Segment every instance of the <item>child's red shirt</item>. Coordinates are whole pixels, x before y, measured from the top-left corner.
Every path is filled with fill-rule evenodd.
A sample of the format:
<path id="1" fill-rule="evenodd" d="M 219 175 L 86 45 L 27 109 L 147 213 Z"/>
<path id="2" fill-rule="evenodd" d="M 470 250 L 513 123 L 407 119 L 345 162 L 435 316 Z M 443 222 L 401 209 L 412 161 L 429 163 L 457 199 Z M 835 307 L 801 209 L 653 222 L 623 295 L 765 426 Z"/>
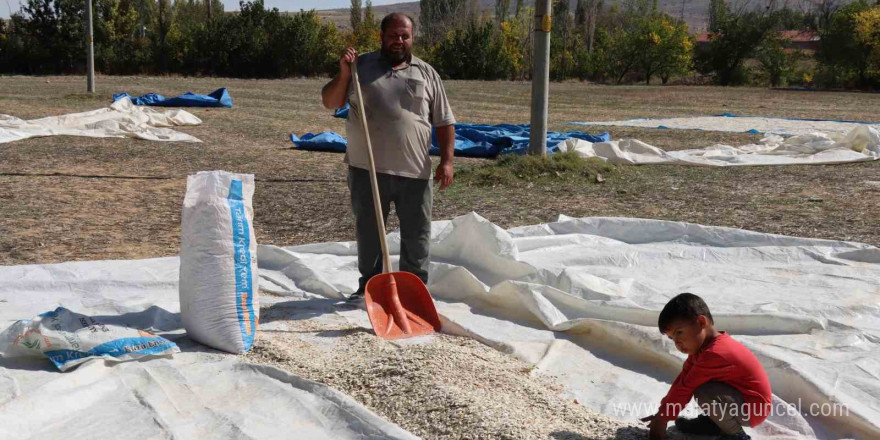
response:
<path id="1" fill-rule="evenodd" d="M 714 381 L 723 382 L 737 389 L 742 395 L 745 408 L 739 411 L 748 411 L 751 427 L 756 426 L 764 421 L 769 415 L 772 399 L 770 382 L 761 364 L 752 352 L 724 332 L 721 333 L 702 347 L 698 353 L 688 356 L 680 373 L 673 383 L 668 393 L 662 400 L 658 413 L 664 422 L 674 420 L 691 399 L 697 388 L 707 382 Z"/>

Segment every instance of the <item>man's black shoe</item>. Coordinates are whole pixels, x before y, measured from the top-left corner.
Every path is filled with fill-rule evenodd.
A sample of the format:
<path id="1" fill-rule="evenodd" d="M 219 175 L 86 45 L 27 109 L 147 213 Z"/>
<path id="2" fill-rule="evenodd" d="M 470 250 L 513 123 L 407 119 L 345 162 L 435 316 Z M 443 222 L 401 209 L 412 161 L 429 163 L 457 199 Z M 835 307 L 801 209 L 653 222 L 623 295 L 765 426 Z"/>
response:
<path id="1" fill-rule="evenodd" d="M 364 299 L 365 295 L 364 291 L 356 291 L 348 296 L 346 300 L 347 302 L 351 303 L 355 303 L 362 302 Z"/>

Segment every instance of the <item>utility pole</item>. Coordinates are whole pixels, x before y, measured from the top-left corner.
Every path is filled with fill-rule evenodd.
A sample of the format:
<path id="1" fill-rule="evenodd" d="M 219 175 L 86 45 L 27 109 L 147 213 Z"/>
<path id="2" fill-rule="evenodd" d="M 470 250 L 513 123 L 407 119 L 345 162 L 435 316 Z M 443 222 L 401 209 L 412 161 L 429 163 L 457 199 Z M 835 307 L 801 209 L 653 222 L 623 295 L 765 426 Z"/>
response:
<path id="1" fill-rule="evenodd" d="M 205 0 L 207 9 L 207 21 L 210 23 L 212 19 L 212 1 L 210 0 Z"/>
<path id="2" fill-rule="evenodd" d="M 535 57 L 534 61 L 535 65 L 532 80 L 531 118 L 530 131 L 530 142 L 528 152 L 533 155 L 546 155 L 546 138 L 547 132 L 549 77 L 550 43 L 550 35 L 552 24 L 550 0 L 537 0 L 535 7 L 534 51 Z"/>
<path id="3" fill-rule="evenodd" d="M 95 88 L 94 56 L 93 33 L 93 23 L 92 0 L 86 0 L 87 49 L 87 89 L 89 93 L 95 93 Z"/>

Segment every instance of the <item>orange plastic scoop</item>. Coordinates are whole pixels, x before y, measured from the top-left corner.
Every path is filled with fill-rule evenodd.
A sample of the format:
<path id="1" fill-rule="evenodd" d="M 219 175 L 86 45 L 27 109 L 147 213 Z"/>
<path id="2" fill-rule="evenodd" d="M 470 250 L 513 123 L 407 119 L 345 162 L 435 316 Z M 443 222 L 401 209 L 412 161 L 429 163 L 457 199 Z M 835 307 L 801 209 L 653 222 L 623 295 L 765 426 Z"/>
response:
<path id="1" fill-rule="evenodd" d="M 368 315 L 374 330 L 378 336 L 387 339 L 396 339 L 428 334 L 441 330 L 441 324 L 432 299 L 424 283 L 414 274 L 406 272 L 381 273 L 371 278 L 366 285 L 365 298 Z"/>
<path id="2" fill-rule="evenodd" d="M 358 107 L 366 139 L 370 169 L 370 180 L 383 261 L 383 273 L 372 277 L 365 286 L 365 300 L 370 321 L 376 335 L 382 338 L 391 339 L 406 338 L 428 334 L 441 330 L 441 323 L 431 296 L 421 279 L 412 273 L 404 272 L 390 272 L 391 262 L 385 235 L 385 230 L 372 149 L 357 70 L 357 61 L 351 64 L 352 74 L 358 100 Z"/>

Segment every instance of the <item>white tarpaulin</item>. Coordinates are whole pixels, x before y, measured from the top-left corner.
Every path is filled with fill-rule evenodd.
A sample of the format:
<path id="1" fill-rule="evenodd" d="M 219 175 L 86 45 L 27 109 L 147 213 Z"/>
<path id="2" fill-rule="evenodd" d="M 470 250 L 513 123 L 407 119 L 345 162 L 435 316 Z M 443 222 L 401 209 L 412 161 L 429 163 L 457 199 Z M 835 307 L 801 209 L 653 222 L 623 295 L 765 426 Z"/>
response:
<path id="1" fill-rule="evenodd" d="M 744 116 L 723 115 L 719 116 L 687 117 L 655 119 L 647 118 L 613 121 L 572 122 L 568 125 L 599 126 L 617 126 L 674 129 L 688 129 L 708 131 L 762 133 L 792 136 L 818 132 L 844 134 L 861 125 L 865 122 L 820 120 L 775 118 Z"/>
<path id="2" fill-rule="evenodd" d="M 67 373 L 60 373 L 47 359 L 15 358 L 0 359 L 0 440 L 97 438 L 127 440 L 158 439 L 358 439 L 413 439 L 417 437 L 382 419 L 339 391 L 271 367 L 245 363 L 237 356 L 214 351 L 183 336 L 177 293 L 179 258 L 141 260 L 81 262 L 60 264 L 0 267 L 0 328 L 60 306 L 93 315 L 99 322 L 137 327 L 176 341 L 182 351 L 169 359 L 114 363 L 92 360 Z"/>
<path id="3" fill-rule="evenodd" d="M 128 137 L 159 141 L 202 142 L 189 134 L 176 131 L 167 127 L 200 125 L 202 121 L 194 115 L 184 110 L 177 109 L 161 111 L 146 107 L 134 105 L 128 97 L 113 103 L 110 107 L 86 112 L 68 114 L 31 120 L 24 120 L 8 115 L 0 114 L 0 144 L 35 137 L 64 135 L 103 138 L 117 138 Z"/>
<path id="4" fill-rule="evenodd" d="M 755 143 L 736 147 L 722 144 L 718 144 L 704 148 L 672 151 L 666 151 L 635 139 L 627 139 L 597 143 L 572 138 L 561 143 L 559 147 L 561 151 L 574 151 L 585 157 L 598 157 L 611 163 L 639 165 L 646 164 L 673 164 L 703 166 L 787 165 L 806 165 L 833 164 L 880 160 L 880 132 L 872 126 L 861 125 L 854 128 L 844 135 L 835 133 L 809 133 L 787 138 L 777 135 L 770 135 Z"/>
<path id="5" fill-rule="evenodd" d="M 683 358 L 655 327 L 660 308 L 675 294 L 688 291 L 706 298 L 720 329 L 727 330 L 756 353 L 769 374 L 776 397 L 775 414 L 754 433 L 760 438 L 878 438 L 880 427 L 880 249 L 861 244 L 789 237 L 675 222 L 614 218 L 573 219 L 505 231 L 474 214 L 434 224 L 429 290 L 438 300 L 438 310 L 444 319 L 444 331 L 470 336 L 536 364 L 541 372 L 557 376 L 570 393 L 597 411 L 632 420 L 653 413 L 680 368 Z M 309 292 L 337 298 L 357 288 L 356 249 L 352 243 L 332 243 L 288 248 L 260 247 L 261 288 L 284 294 Z M 396 251 L 400 239 L 392 234 L 392 248 Z M 795 414 L 786 403 L 802 411 Z"/>
<path id="6" fill-rule="evenodd" d="M 864 244 L 789 237 L 675 222 L 616 218 L 569 219 L 506 231 L 474 214 L 434 224 L 429 288 L 436 299 L 446 332 L 469 336 L 535 364 L 538 374 L 554 375 L 579 402 L 604 413 L 632 420 L 654 411 L 684 359 L 656 329 L 657 313 L 671 296 L 687 290 L 706 299 L 720 327 L 754 351 L 770 376 L 776 398 L 773 415 L 753 433 L 758 438 L 879 438 L 880 422 L 880 250 Z M 131 261 L 102 261 L 49 265 L 0 267 L 0 328 L 58 306 L 154 331 L 177 342 L 183 351 L 174 358 L 109 366 L 93 361 L 68 374 L 53 372 L 51 367 L 0 360 L 0 429 L 29 429 L 30 438 L 75 437 L 126 420 L 137 434 L 120 433 L 119 438 L 145 438 L 148 433 L 173 432 L 184 438 L 198 428 L 224 438 L 229 429 L 251 438 L 283 438 L 288 426 L 308 426 L 317 434 L 301 438 L 407 438 L 405 434 L 327 389 L 275 370 L 244 364 L 235 357 L 214 352 L 181 338 L 177 299 L 178 258 Z M 258 251 L 261 290 L 296 297 L 321 296 L 340 298 L 357 288 L 356 250 L 353 243 L 325 243 L 286 248 L 262 245 Z M 396 254 L 400 239 L 392 233 L 390 244 Z M 333 319 L 353 314 L 348 306 Z M 62 421 L 51 425 L 39 425 L 46 420 Z"/>

